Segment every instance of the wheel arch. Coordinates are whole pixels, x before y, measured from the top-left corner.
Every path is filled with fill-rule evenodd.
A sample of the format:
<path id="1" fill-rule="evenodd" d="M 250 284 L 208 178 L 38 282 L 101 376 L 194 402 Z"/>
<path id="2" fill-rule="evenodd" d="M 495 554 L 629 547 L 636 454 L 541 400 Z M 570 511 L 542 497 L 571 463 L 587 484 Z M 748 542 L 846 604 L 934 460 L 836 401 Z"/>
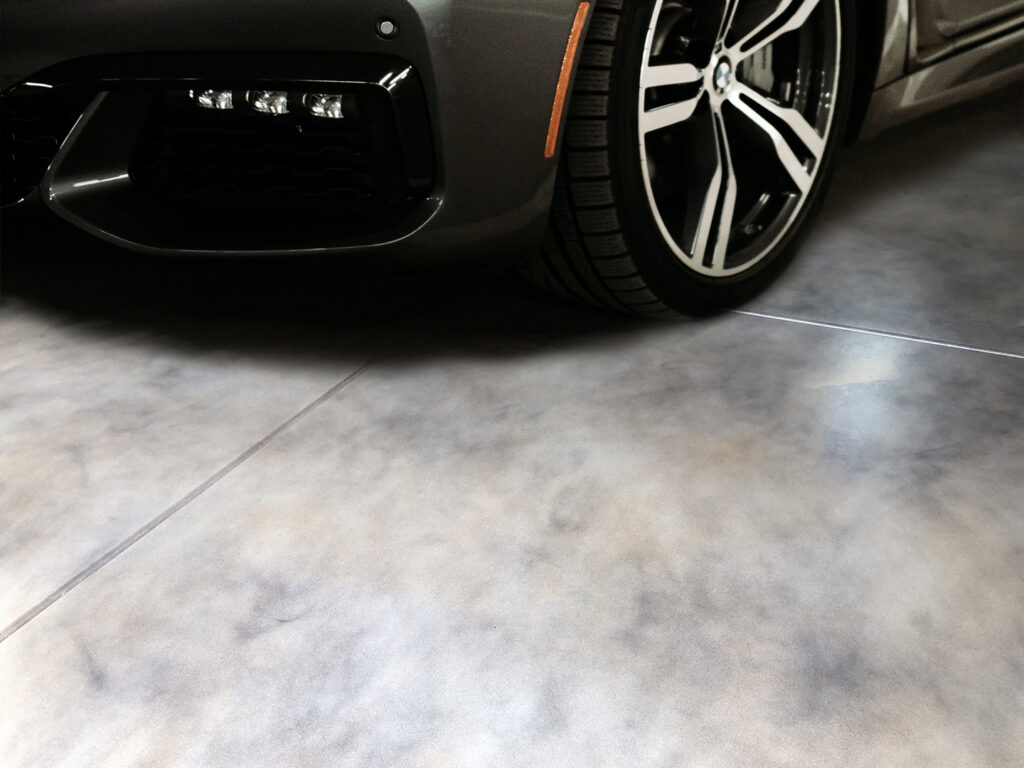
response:
<path id="1" fill-rule="evenodd" d="M 857 29 L 858 46 L 853 98 L 846 138 L 849 144 L 855 142 L 860 136 L 878 80 L 885 51 L 888 19 L 900 19 L 903 15 L 901 11 L 907 0 L 859 0 L 854 6 L 856 10 L 855 22 Z M 900 34 L 897 26 L 893 46 L 905 45 L 905 35 Z"/>

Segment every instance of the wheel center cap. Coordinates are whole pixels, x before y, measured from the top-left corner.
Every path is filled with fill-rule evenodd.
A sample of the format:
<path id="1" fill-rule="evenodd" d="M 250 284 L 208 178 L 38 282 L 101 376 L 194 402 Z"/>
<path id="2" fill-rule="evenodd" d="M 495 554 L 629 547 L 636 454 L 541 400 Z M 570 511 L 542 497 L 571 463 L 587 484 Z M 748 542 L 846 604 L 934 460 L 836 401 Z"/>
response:
<path id="1" fill-rule="evenodd" d="M 713 80 L 715 89 L 719 93 L 724 93 L 732 83 L 733 77 L 733 70 L 731 62 L 724 58 L 719 61 L 714 71 Z"/>

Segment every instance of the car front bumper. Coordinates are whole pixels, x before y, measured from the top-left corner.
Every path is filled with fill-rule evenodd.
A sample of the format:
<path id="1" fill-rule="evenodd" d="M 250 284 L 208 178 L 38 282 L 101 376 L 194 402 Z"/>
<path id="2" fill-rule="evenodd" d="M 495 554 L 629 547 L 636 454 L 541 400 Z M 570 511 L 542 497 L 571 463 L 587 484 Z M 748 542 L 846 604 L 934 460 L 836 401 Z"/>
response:
<path id="1" fill-rule="evenodd" d="M 318 0 L 255 0 L 249 3 L 203 0 L 154 0 L 145 3 L 54 0 L 43 7 L 31 0 L 3 0 L 3 90 L 59 76 L 60 85 L 85 86 L 99 94 L 57 155 L 66 156 L 63 175 L 50 173 L 41 196 L 51 209 L 93 234 L 134 250 L 170 254 L 280 254 L 368 255 L 386 261 L 405 258 L 417 262 L 521 251 L 538 243 L 546 223 L 558 160 L 544 153 L 558 77 L 578 2 L 574 0 L 522 0 L 512 3 L 440 0 L 348 0 L 339 4 Z M 124 183 L 89 183 L 122 177 L 129 147 L 138 137 L 147 94 L 175 83 L 242 77 L 248 81 L 363 82 L 366 61 L 407 61 L 417 76 L 433 151 L 433 185 L 412 209 L 377 230 L 354 233 L 345 225 L 333 226 L 329 215 L 313 227 L 276 227 L 272 216 L 260 222 L 265 237 L 217 228 L 165 207 Z M 394 19 L 400 32 L 391 40 L 377 34 L 380 19 Z"/>

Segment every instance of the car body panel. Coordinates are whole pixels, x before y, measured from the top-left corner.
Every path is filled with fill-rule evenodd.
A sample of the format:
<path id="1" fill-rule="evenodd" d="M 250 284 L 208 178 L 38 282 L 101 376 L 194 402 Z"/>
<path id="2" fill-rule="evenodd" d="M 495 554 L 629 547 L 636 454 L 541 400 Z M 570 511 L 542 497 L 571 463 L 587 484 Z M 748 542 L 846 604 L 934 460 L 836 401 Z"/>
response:
<path id="1" fill-rule="evenodd" d="M 918 3 L 919 15 L 919 35 L 923 38 L 927 35 L 928 39 L 940 38 L 950 40 L 974 29 L 994 22 L 1006 17 L 1024 12 L 1024 0 L 931 0 Z"/>
<path id="2" fill-rule="evenodd" d="M 1014 32 L 971 47 L 955 55 L 925 67 L 878 90 L 873 97 L 862 130 L 862 137 L 870 137 L 896 124 L 1010 84 L 1024 78 L 1024 27 Z"/>
<path id="3" fill-rule="evenodd" d="M 908 75 L 924 67 L 1011 33 L 1024 25 L 1024 0 L 911 0 L 908 45 Z"/>
<path id="4" fill-rule="evenodd" d="M 1010 84 L 1024 78 L 1024 2 L 1020 0 L 973 0 L 969 2 L 938 0 L 886 0 L 884 45 L 875 85 L 859 134 L 860 138 L 869 138 L 897 124 Z M 941 14 L 960 19 L 957 36 L 947 37 L 934 25 Z M 955 27 L 947 25 L 943 28 L 950 33 Z"/>

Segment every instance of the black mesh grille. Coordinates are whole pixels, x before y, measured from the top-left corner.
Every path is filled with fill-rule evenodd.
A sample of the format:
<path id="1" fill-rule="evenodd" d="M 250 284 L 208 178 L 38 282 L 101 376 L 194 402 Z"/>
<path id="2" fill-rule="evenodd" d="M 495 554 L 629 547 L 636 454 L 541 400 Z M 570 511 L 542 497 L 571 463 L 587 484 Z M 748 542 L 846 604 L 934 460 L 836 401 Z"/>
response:
<path id="1" fill-rule="evenodd" d="M 2 160 L 0 164 L 0 197 L 4 205 L 15 202 L 23 197 L 39 184 L 62 143 L 94 94 L 64 89 L 47 89 L 31 87 L 22 87 L 5 94 L 0 101 L 0 143 L 2 147 Z"/>
<path id="2" fill-rule="evenodd" d="M 411 199 L 397 171 L 397 147 L 392 145 L 389 126 L 377 126 L 364 117 L 334 120 L 298 115 L 271 116 L 238 109 L 223 112 L 200 108 L 180 95 L 168 94 L 153 111 L 132 160 L 131 175 L 135 182 L 153 192 L 193 204 L 236 209 L 381 210 Z"/>

